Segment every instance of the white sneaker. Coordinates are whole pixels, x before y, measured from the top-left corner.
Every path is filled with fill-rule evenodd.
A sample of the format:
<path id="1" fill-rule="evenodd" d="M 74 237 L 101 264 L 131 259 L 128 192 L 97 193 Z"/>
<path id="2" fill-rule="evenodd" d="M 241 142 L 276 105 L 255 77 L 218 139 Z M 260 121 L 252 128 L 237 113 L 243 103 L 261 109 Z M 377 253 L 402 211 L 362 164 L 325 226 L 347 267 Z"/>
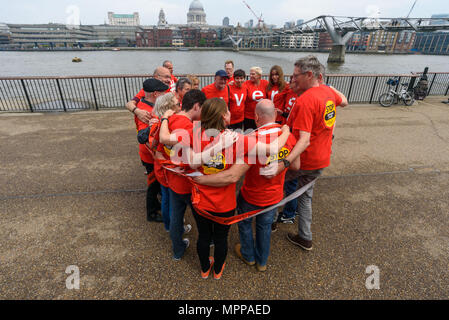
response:
<path id="1" fill-rule="evenodd" d="M 184 226 L 184 234 L 185 234 L 189 233 L 192 229 L 192 226 L 189 224 L 185 225 Z"/>

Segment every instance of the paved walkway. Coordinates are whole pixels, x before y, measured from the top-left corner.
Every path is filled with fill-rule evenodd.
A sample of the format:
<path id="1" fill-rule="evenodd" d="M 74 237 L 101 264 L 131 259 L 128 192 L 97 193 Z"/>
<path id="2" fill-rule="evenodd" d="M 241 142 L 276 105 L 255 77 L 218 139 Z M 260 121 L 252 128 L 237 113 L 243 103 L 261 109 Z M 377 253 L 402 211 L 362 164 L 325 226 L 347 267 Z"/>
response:
<path id="1" fill-rule="evenodd" d="M 234 255 L 232 248 L 238 240 L 237 226 L 233 226 L 230 233 L 228 263 L 222 279 L 218 281 L 199 279 L 199 262 L 195 251 L 196 227 L 190 213 L 185 219 L 195 227 L 189 237 L 193 244 L 179 263 L 171 259 L 170 240 L 162 225 L 145 222 L 145 177 L 138 156 L 133 119 L 130 113 L 124 111 L 36 114 L 0 114 L 0 298 L 5 299 L 126 299 L 130 298 L 163 299 L 449 299 L 449 106 L 441 103 L 442 97 L 431 97 L 411 107 L 395 106 L 386 109 L 376 105 L 353 105 L 338 111 L 332 163 L 316 186 L 314 200 L 314 250 L 305 252 L 289 243 L 284 236 L 298 225 L 281 225 L 272 240 L 272 250 L 266 273 L 258 273 L 255 268 L 246 266 Z M 366 267 L 375 264 L 380 270 L 380 290 L 369 290 L 365 287 Z M 66 290 L 66 267 L 73 264 L 79 267 L 81 279 L 79 290 Z"/>

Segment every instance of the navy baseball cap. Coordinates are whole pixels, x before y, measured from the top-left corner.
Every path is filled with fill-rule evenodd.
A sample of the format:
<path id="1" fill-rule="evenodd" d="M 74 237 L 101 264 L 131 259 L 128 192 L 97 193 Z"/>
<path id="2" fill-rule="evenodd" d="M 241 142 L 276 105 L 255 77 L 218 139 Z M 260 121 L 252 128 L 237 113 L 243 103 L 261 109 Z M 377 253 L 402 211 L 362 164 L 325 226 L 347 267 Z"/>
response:
<path id="1" fill-rule="evenodd" d="M 224 77 L 229 78 L 228 75 L 225 70 L 218 70 L 215 75 L 216 76 Z"/>
<path id="2" fill-rule="evenodd" d="M 146 80 L 143 83 L 143 88 L 145 92 L 156 92 L 154 91 L 162 92 L 167 91 L 169 87 L 167 85 L 157 79 L 151 78 Z"/>

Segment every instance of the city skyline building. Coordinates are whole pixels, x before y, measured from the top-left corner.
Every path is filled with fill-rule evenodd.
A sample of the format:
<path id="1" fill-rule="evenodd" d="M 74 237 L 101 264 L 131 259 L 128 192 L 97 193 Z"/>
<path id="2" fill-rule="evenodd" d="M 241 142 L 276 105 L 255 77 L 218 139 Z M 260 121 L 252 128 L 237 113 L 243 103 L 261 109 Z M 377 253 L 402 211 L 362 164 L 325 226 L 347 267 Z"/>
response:
<path id="1" fill-rule="evenodd" d="M 159 18 L 157 26 L 158 25 L 160 27 L 164 27 L 168 25 L 168 23 L 166 19 L 165 14 L 163 10 L 164 9 L 161 9 L 159 14 Z"/>
<path id="2" fill-rule="evenodd" d="M 193 0 L 189 7 L 189 10 L 187 14 L 187 24 L 194 25 L 205 25 L 207 24 L 206 19 L 206 14 L 204 10 L 204 8 L 202 4 L 199 0 Z"/>
<path id="3" fill-rule="evenodd" d="M 432 21 L 431 20 L 430 25 L 443 25 L 448 23 L 449 21 L 447 19 L 449 19 L 449 13 L 447 14 L 434 14 L 430 17 L 432 18 L 435 19 L 442 19 L 440 20 Z M 445 19 L 443 19 L 444 17 Z"/>
<path id="4" fill-rule="evenodd" d="M 140 21 L 139 14 L 138 12 L 134 12 L 133 14 L 116 14 L 113 12 L 108 12 L 108 16 L 109 24 L 110 25 L 118 26 L 116 25 L 125 26 L 136 26 L 140 25 Z"/>

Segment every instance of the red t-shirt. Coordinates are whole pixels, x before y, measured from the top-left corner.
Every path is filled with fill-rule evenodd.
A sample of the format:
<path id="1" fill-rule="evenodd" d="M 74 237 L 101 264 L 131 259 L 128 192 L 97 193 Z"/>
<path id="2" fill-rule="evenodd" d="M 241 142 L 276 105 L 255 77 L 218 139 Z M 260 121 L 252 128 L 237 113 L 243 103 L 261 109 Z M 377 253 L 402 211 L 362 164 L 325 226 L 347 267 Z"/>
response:
<path id="1" fill-rule="evenodd" d="M 288 121 L 287 119 L 291 118 L 292 111 L 294 108 L 298 95 L 290 88 L 288 88 L 288 89 L 285 96 L 284 113 L 288 113 L 289 114 L 288 118 L 284 118 L 283 123 L 288 123 Z"/>
<path id="2" fill-rule="evenodd" d="M 143 161 L 150 164 L 154 163 L 153 155 L 152 155 L 148 149 L 145 144 L 140 144 L 139 142 L 139 155 L 142 161 Z M 140 109 L 145 110 L 151 113 L 154 107 L 144 100 L 142 100 L 136 105 Z M 148 124 L 143 122 L 136 116 L 134 118 L 137 132 L 146 128 L 149 126 Z"/>
<path id="3" fill-rule="evenodd" d="M 268 80 L 261 79 L 259 85 L 257 86 L 251 81 L 249 80 L 244 83 L 247 89 L 247 97 L 245 105 L 245 114 L 244 118 L 249 119 L 255 119 L 255 108 L 257 103 L 261 100 L 267 97 L 266 94 L 266 88 L 268 84 Z"/>
<path id="4" fill-rule="evenodd" d="M 172 73 L 171 75 L 171 79 L 169 89 L 170 91 L 175 92 L 176 88 L 176 84 L 178 81 L 178 80 Z"/>
<path id="5" fill-rule="evenodd" d="M 154 170 L 155 176 L 158 182 L 165 187 L 168 187 L 168 183 L 167 176 L 165 170 L 162 166 L 161 162 L 156 158 L 158 157 L 154 157 Z M 156 147 L 156 150 L 161 150 L 159 149 L 164 147 L 159 147 L 160 143 L 159 142 L 159 131 L 158 131 L 154 138 L 155 143 Z M 157 124 L 160 125 L 160 124 L 161 123 Z"/>
<path id="6" fill-rule="evenodd" d="M 229 105 L 229 87 L 227 86 L 222 90 L 218 90 L 215 85 L 214 83 L 211 84 L 202 88 L 202 92 L 205 94 L 207 99 L 216 98 L 223 98 L 227 105 Z"/>
<path id="7" fill-rule="evenodd" d="M 178 150 L 177 161 L 187 164 L 189 159 L 187 159 L 186 154 L 180 146 L 188 147 L 192 144 L 193 134 L 193 123 L 189 118 L 183 115 L 175 114 L 169 118 L 169 130 L 171 134 L 176 134 L 179 142 L 182 145 L 170 146 L 166 146 L 161 143 L 158 146 L 157 150 L 168 160 L 174 160 L 174 150 Z M 188 179 L 182 176 L 168 170 L 166 170 L 167 181 L 169 188 L 176 193 L 181 194 L 191 194 L 191 185 Z"/>
<path id="8" fill-rule="evenodd" d="M 200 209 L 216 213 L 223 213 L 231 211 L 236 208 L 236 183 L 235 183 L 222 187 L 217 187 L 202 185 L 197 185 L 200 196 L 200 200 L 197 206 Z M 256 139 L 241 135 L 240 137 L 234 145 L 216 154 L 213 159 L 199 168 L 199 171 L 205 175 L 215 174 L 228 169 L 240 159 L 241 163 L 244 163 L 248 148 L 254 146 Z M 203 151 L 209 143 L 211 143 L 214 139 L 203 138 L 201 142 L 201 150 Z"/>
<path id="9" fill-rule="evenodd" d="M 234 81 L 234 76 L 233 76 L 229 78 L 228 77 L 227 83 L 228 85 L 232 82 Z"/>
<path id="10" fill-rule="evenodd" d="M 247 97 L 247 88 L 243 85 L 239 88 L 234 84 L 229 85 L 230 93 L 230 97 L 229 108 L 231 115 L 231 124 L 241 123 L 244 119 L 245 102 Z"/>
<path id="11" fill-rule="evenodd" d="M 280 90 L 278 85 L 274 85 L 267 93 L 267 98 L 272 100 L 274 104 L 276 109 L 278 109 L 284 113 L 287 94 L 289 90 L 289 86 L 287 83 L 282 92 L 278 92 Z M 276 121 L 283 121 L 284 117 L 281 116 L 283 115 L 278 114 Z"/>
<path id="12" fill-rule="evenodd" d="M 301 155 L 301 170 L 314 170 L 324 168 L 330 165 L 330 161 L 332 142 L 332 135 L 336 118 L 336 106 L 341 104 L 342 100 L 335 91 L 325 85 L 320 85 L 322 86 L 310 88 L 297 99 L 296 105 L 297 113 L 290 118 L 288 122 L 292 124 L 293 133 L 299 141 L 299 132 L 303 131 L 311 133 L 310 144 L 307 148 Z"/>
<path id="13" fill-rule="evenodd" d="M 266 177 L 260 175 L 260 170 L 261 168 L 274 162 L 278 162 L 287 157 L 296 144 L 296 139 L 291 133 L 287 141 L 287 142 L 278 154 L 269 157 L 265 163 L 260 163 L 259 158 L 256 164 L 252 165 L 246 174 L 241 190 L 241 194 L 247 202 L 256 206 L 264 207 L 273 205 L 279 202 L 283 199 L 283 187 L 287 170 L 287 168 L 278 175 L 271 179 L 267 179 Z M 281 125 L 273 123 L 259 128 L 256 132 L 256 134 L 259 139 L 265 137 L 265 143 L 269 143 L 282 134 L 281 129 Z"/>

